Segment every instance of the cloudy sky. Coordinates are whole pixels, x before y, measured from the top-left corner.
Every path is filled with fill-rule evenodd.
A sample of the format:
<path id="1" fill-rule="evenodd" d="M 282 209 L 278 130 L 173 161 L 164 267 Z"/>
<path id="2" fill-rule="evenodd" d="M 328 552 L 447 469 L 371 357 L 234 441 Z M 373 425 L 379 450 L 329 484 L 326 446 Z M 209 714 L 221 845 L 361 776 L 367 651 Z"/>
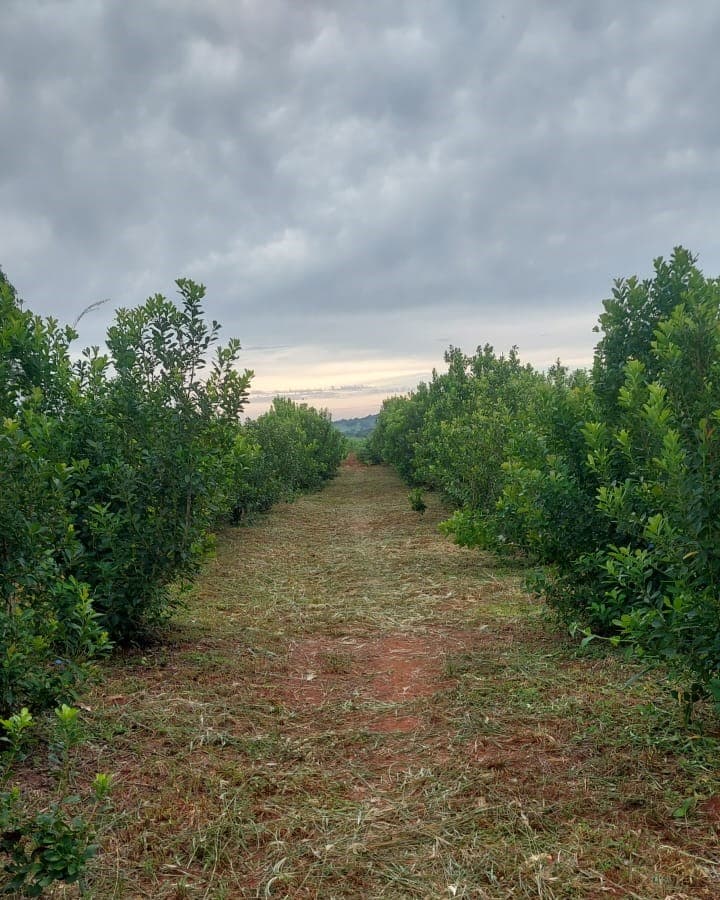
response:
<path id="1" fill-rule="evenodd" d="M 114 307 L 135 305 L 157 291 L 172 296 L 176 277 L 187 276 L 208 285 L 207 312 L 243 343 L 243 364 L 256 371 L 253 413 L 261 411 L 268 394 L 292 391 L 339 416 L 373 411 L 387 392 L 408 389 L 441 363 L 448 343 L 471 350 L 488 341 L 501 350 L 518 343 L 522 358 L 543 367 L 559 356 L 569 365 L 589 362 L 596 337 L 591 330 L 615 276 L 650 273 L 652 259 L 681 243 L 696 252 L 707 275 L 720 275 L 720 4 L 713 0 L 146 0 L 0 0 L 0 264 L 32 310 L 70 322 L 93 300 L 112 301 L 80 322 L 80 345 L 100 343 Z"/>

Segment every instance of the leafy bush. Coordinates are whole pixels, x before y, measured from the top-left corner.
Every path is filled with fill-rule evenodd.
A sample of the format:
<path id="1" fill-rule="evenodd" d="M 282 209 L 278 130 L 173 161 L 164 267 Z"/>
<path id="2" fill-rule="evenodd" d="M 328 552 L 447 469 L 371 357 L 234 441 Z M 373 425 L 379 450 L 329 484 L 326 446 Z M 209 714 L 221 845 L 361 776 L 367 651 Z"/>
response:
<path id="1" fill-rule="evenodd" d="M 304 404 L 296 404 L 290 399 L 278 397 L 274 400 L 270 410 L 247 424 L 246 433 L 250 446 L 254 447 L 254 461 L 248 478 L 241 483 L 242 492 L 238 494 L 238 505 L 245 512 L 265 509 L 280 500 L 289 500 L 299 493 L 320 488 L 325 481 L 334 476 L 347 451 L 346 439 L 332 424 L 329 413 L 316 410 Z"/>
<path id="2" fill-rule="evenodd" d="M 694 269 L 683 279 L 683 291 L 669 316 L 658 324 L 651 349 L 653 358 L 652 377 L 641 361 L 632 359 L 625 367 L 625 381 L 618 395 L 619 421 L 610 429 L 596 423 L 590 435 L 591 460 L 601 479 L 597 505 L 623 538 L 608 550 L 605 562 L 608 595 L 623 599 L 617 624 L 640 656 L 664 661 L 694 696 L 703 689 L 720 702 L 720 645 L 716 625 L 720 611 L 717 588 L 720 571 L 720 440 L 717 429 L 720 413 L 720 283 Z"/>
<path id="3" fill-rule="evenodd" d="M 419 432 L 423 425 L 425 410 L 428 400 L 427 386 L 421 383 L 415 392 L 406 397 L 392 397 L 384 401 L 374 429 L 367 441 L 366 454 L 369 462 L 374 463 L 385 462 L 395 467 L 401 476 L 410 484 L 415 484 L 417 479 L 415 451 Z"/>
<path id="4" fill-rule="evenodd" d="M 514 347 L 507 356 L 496 356 L 491 346 L 487 345 L 468 358 L 457 348 L 450 348 L 444 357 L 449 370 L 441 375 L 434 371 L 430 384 L 421 384 L 411 395 L 385 401 L 369 443 L 369 450 L 395 467 L 409 483 L 439 491 L 457 509 L 444 528 L 466 545 L 485 544 L 489 534 L 480 521 L 493 513 L 504 482 L 503 464 L 513 441 L 523 432 L 542 387 L 542 378 L 529 367 L 522 365 Z"/>
<path id="5" fill-rule="evenodd" d="M 179 306 L 158 294 L 133 310 L 120 310 L 107 338 L 110 356 L 87 353 L 78 370 L 79 389 L 64 419 L 70 457 L 87 461 L 73 476 L 75 530 L 84 550 L 73 566 L 74 575 L 91 585 L 95 606 L 114 641 L 136 640 L 149 628 L 162 622 L 178 602 L 169 585 L 194 574 L 211 544 L 208 532 L 227 503 L 229 473 L 238 474 L 228 462 L 238 458 L 237 428 L 252 373 L 239 374 L 234 367 L 240 349 L 237 340 L 216 349 L 212 365 L 207 357 L 217 340 L 219 325 L 204 323 L 201 307 L 205 287 L 183 279 L 177 282 L 182 302 Z"/>
<path id="6" fill-rule="evenodd" d="M 409 501 L 411 509 L 423 515 L 427 508 L 425 501 L 422 488 L 414 488 L 409 495 Z"/>
<path id="7" fill-rule="evenodd" d="M 624 383 L 624 370 L 628 361 L 635 360 L 643 364 L 651 381 L 656 377 L 656 360 L 652 349 L 656 330 L 660 322 L 670 316 L 686 292 L 691 281 L 697 278 L 696 258 L 687 250 L 677 246 L 668 262 L 661 257 L 654 260 L 654 278 L 640 280 L 636 276 L 617 279 L 614 284 L 611 297 L 603 301 L 603 310 L 595 330 L 603 335 L 596 347 L 593 368 L 593 381 L 594 391 L 602 407 L 604 420 L 615 421 L 619 392 Z"/>
<path id="8" fill-rule="evenodd" d="M 0 365 L 4 378 L 0 385 L 0 407 L 6 417 L 0 422 L 0 645 L 0 714 L 5 715 L 23 704 L 39 709 L 71 698 L 91 667 L 91 660 L 107 648 L 107 637 L 92 606 L 89 587 L 71 573 L 83 551 L 72 520 L 73 482 L 85 466 L 66 462 L 65 434 L 58 412 L 67 404 L 71 386 L 66 344 L 71 335 L 21 309 L 14 290 L 2 275 L 0 279 Z"/>

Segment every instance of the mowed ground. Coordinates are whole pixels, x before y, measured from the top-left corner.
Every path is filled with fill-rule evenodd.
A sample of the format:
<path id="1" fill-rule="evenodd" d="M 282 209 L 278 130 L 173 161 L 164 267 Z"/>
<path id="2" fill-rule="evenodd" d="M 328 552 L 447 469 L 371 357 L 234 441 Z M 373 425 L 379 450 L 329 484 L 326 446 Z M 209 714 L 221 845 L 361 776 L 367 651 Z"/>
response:
<path id="1" fill-rule="evenodd" d="M 456 547 L 436 530 L 445 513 L 433 496 L 424 517 L 410 510 L 405 486 L 386 468 L 348 465 L 325 491 L 274 510 L 252 527 L 228 530 L 164 646 L 114 659 L 84 712 L 89 739 L 78 760 L 80 783 L 99 770 L 115 775 L 114 807 L 89 884 L 90 897 L 215 898 L 716 898 L 720 896 L 718 743 L 710 731 L 680 729 L 675 709 L 652 678 L 646 680 L 619 658 L 581 654 L 522 588 L 522 572 L 500 567 L 489 556 Z"/>

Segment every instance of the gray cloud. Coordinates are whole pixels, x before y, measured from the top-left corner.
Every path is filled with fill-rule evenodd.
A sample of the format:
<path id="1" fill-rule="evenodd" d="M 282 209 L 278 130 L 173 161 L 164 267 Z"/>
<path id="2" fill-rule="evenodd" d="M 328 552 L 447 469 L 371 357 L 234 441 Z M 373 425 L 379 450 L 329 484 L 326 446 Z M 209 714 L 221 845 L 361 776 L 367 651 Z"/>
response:
<path id="1" fill-rule="evenodd" d="M 576 0 L 500 0 L 481 4 L 462 0 L 386 3 L 267 0 L 252 2 L 12 0 L 4 5 L 0 47 L 0 262 L 33 309 L 71 321 L 88 303 L 109 295 L 115 305 L 133 305 L 155 291 L 171 292 L 174 278 L 187 275 L 208 284 L 208 312 L 248 345 L 315 347 L 320 355 L 436 359 L 438 334 L 469 349 L 486 340 L 515 342 L 541 360 L 562 348 L 572 358 L 588 358 L 593 324 L 614 276 L 649 271 L 651 260 L 681 242 L 698 252 L 708 274 L 720 272 L 720 236 L 715 225 L 720 198 L 720 66 L 716 63 L 720 10 L 714 0 L 643 0 L 590 4 Z M 81 321 L 84 342 L 99 342 L 110 313 L 104 308 Z"/>

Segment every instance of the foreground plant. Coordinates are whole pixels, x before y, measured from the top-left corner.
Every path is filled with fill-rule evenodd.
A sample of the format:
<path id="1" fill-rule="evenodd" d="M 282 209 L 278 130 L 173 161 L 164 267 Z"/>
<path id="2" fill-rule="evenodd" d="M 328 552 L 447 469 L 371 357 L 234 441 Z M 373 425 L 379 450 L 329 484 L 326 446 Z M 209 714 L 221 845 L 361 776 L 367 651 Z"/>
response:
<path id="1" fill-rule="evenodd" d="M 0 755 L 3 788 L 0 792 L 0 853 L 4 878 L 2 886 L 5 893 L 17 892 L 23 896 L 39 896 L 54 883 L 78 884 L 84 894 L 84 878 L 89 861 L 99 852 L 96 839 L 98 817 L 107 811 L 112 779 L 108 774 L 96 774 L 89 794 L 84 796 L 70 791 L 72 771 L 71 751 L 82 741 L 78 709 L 64 705 L 55 710 L 56 723 L 51 738 L 51 763 L 57 770 L 55 795 L 46 807 L 30 812 L 19 786 L 8 787 L 14 766 L 23 755 L 31 738 L 35 721 L 27 709 L 0 721 L 7 749 Z"/>

